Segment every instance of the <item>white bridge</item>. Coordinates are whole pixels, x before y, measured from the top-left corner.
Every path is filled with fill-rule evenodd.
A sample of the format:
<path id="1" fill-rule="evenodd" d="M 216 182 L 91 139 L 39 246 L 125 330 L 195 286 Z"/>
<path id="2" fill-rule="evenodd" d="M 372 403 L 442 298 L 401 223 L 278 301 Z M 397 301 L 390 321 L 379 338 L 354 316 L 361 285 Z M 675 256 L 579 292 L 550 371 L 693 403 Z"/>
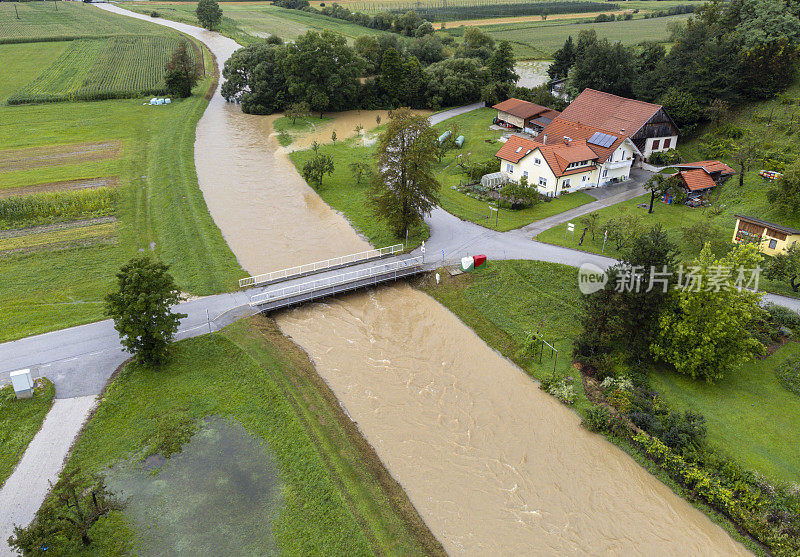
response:
<path id="1" fill-rule="evenodd" d="M 258 311 L 265 312 L 314 301 L 325 297 L 419 274 L 425 271 L 424 256 L 392 256 L 402 250 L 402 244 L 341 257 L 264 274 L 240 280 L 240 285 L 268 284 L 250 297 L 250 306 Z"/>

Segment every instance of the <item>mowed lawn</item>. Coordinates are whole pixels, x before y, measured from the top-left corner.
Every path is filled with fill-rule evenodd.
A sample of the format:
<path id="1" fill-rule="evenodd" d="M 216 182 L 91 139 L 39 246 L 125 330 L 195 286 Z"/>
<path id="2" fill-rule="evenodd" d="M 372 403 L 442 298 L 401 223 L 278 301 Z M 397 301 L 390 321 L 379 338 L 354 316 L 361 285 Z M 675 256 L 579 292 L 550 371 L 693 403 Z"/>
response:
<path id="1" fill-rule="evenodd" d="M 502 132 L 488 129 L 497 111 L 488 108 L 482 108 L 449 119 L 434 126 L 438 136 L 448 130 L 455 131 L 457 126 L 459 134 L 465 136 L 465 142 L 462 148 L 449 151 L 435 168 L 437 177 L 442 187 L 440 194 L 442 208 L 462 219 L 503 231 L 514 229 L 596 200 L 590 196 L 581 192 L 564 195 L 549 202 L 542 202 L 530 208 L 517 210 L 500 210 L 499 216 L 489 209 L 489 203 L 473 198 L 452 188 L 458 184 L 470 180 L 457 165 L 459 155 L 471 157 L 473 163 L 480 163 L 493 158 L 503 144 L 497 140 L 502 137 Z M 497 169 L 501 168 L 498 160 Z"/>
<path id="2" fill-rule="evenodd" d="M 424 526 L 400 488 L 390 478 L 318 374 L 305 353 L 284 337 L 274 322 L 261 316 L 238 322 L 218 333 L 178 342 L 168 364 L 158 369 L 129 364 L 110 385 L 96 412 L 78 440 L 65 469 L 102 471 L 111 464 L 132 458 L 133 463 L 148 455 L 179 450 L 182 443 L 189 439 L 201 418 L 216 416 L 233 419 L 265 443 L 279 468 L 283 505 L 273 516 L 264 513 L 264 529 L 271 527 L 282 554 L 307 555 L 442 554 L 440 547 Z M 126 534 L 109 528 L 104 518 L 95 526 L 101 546 L 115 546 L 114 537 Z"/>
<path id="3" fill-rule="evenodd" d="M 0 106 L 0 156 L 13 157 L 15 153 L 37 154 L 35 150 L 97 142 L 112 144 L 110 155 L 93 159 L 79 156 L 46 164 L 15 164 L 0 171 L 0 191 L 78 179 L 111 178 L 118 184 L 120 195 L 115 214 L 117 223 L 100 225 L 95 236 L 69 231 L 52 233 L 54 238 L 69 237 L 70 242 L 53 242 L 51 246 L 18 240 L 14 243 L 34 247 L 8 251 L 0 255 L 0 342 L 103 318 L 102 297 L 112 288 L 115 273 L 126 260 L 141 251 L 152 252 L 169 264 L 180 288 L 187 293 L 209 294 L 235 288 L 237 278 L 243 274 L 207 210 L 194 170 L 194 128 L 207 103 L 203 96 L 211 84 L 210 77 L 197 86 L 194 97 L 164 106 L 143 106 L 143 99 L 52 103 L 40 105 Z M 20 87 L 33 79 L 68 47 L 62 42 L 0 45 L 0 53 L 13 55 L 12 62 L 0 67 L 0 85 L 4 94 L 10 94 L 8 82 Z M 18 58 L 29 63 L 15 63 Z"/>
<path id="4" fill-rule="evenodd" d="M 767 358 L 746 363 L 740 370 L 726 372 L 725 378 L 712 385 L 671 372 L 651 372 L 649 376 L 654 388 L 679 410 L 697 410 L 707 418 L 708 440 L 730 455 L 747 469 L 757 470 L 775 480 L 800 483 L 800 451 L 798 447 L 798 432 L 800 428 L 800 397 L 783 388 L 775 376 L 775 368 L 788 357 L 800 357 L 800 343 L 790 342 Z"/>

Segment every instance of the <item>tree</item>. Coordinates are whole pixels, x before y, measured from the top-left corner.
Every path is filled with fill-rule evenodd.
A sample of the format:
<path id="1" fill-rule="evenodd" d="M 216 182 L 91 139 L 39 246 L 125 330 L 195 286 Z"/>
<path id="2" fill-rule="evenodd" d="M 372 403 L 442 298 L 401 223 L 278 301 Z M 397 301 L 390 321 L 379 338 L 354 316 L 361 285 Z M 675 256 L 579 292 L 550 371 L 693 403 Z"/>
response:
<path id="1" fill-rule="evenodd" d="M 199 0 L 196 9 L 196 15 L 201 25 L 207 29 L 211 30 L 216 29 L 220 22 L 222 17 L 222 11 L 218 3 L 214 0 Z"/>
<path id="2" fill-rule="evenodd" d="M 622 250 L 630 245 L 634 239 L 642 233 L 642 220 L 640 216 L 632 215 L 623 215 L 619 217 L 610 219 L 603 225 L 608 234 L 608 239 L 615 244 L 617 251 Z"/>
<path id="3" fill-rule="evenodd" d="M 89 535 L 90 528 L 102 517 L 115 510 L 121 510 L 125 507 L 107 488 L 102 477 L 83 475 L 78 467 L 68 472 L 64 472 L 56 483 L 52 485 L 50 494 L 37 512 L 34 521 L 26 527 L 14 526 L 14 533 L 8 540 L 9 545 L 20 551 L 25 555 L 41 555 L 43 548 L 49 549 L 48 554 L 63 555 L 76 554 L 93 543 Z"/>
<path id="4" fill-rule="evenodd" d="M 800 291 L 800 282 L 797 277 L 800 277 L 800 246 L 794 242 L 785 252 L 779 253 L 772 258 L 767 265 L 765 271 L 765 277 L 771 280 L 781 280 L 787 282 L 792 288 L 794 292 Z"/>
<path id="5" fill-rule="evenodd" d="M 727 116 L 730 110 L 730 103 L 727 101 L 716 97 L 707 108 L 706 110 L 708 118 L 718 127 L 723 119 Z"/>
<path id="6" fill-rule="evenodd" d="M 334 146 L 337 140 L 337 135 L 335 130 L 333 130 L 331 134 L 331 140 Z"/>
<path id="7" fill-rule="evenodd" d="M 656 197 L 661 197 L 671 189 L 675 181 L 661 173 L 656 173 L 643 185 L 644 189 L 650 191 L 651 195 L 648 212 L 648 214 L 652 214 L 653 212 L 654 201 Z"/>
<path id="8" fill-rule="evenodd" d="M 772 188 L 767 193 L 768 201 L 772 204 L 780 211 L 787 214 L 792 214 L 800 211 L 800 163 L 795 163 L 791 168 L 787 169 Z"/>
<path id="9" fill-rule="evenodd" d="M 403 89 L 403 64 L 399 53 L 395 49 L 391 48 L 383 53 L 380 69 L 379 83 L 382 91 L 391 106 L 397 106 L 399 103 L 399 97 Z"/>
<path id="10" fill-rule="evenodd" d="M 234 52 L 225 63 L 222 74 L 225 79 L 220 92 L 227 101 L 241 101 L 242 111 L 249 114 L 270 114 L 285 108 L 290 97 L 287 88 L 285 66 L 287 48 L 282 45 L 272 45 L 264 43 L 255 43 Z"/>
<path id="11" fill-rule="evenodd" d="M 353 176 L 356 180 L 357 185 L 361 185 L 361 182 L 364 177 L 368 177 L 372 172 L 372 168 L 368 163 L 360 161 L 357 161 L 350 163 L 349 168 Z"/>
<path id="12" fill-rule="evenodd" d="M 196 83 L 199 77 L 196 64 L 192 60 L 188 53 L 186 41 L 181 41 L 173 52 L 165 67 L 164 81 L 170 94 L 175 97 L 184 98 L 191 96 L 191 90 Z"/>
<path id="13" fill-rule="evenodd" d="M 435 159 L 434 144 L 437 139 L 427 117 L 413 114 L 410 110 L 402 108 L 392 112 L 385 130 L 379 137 L 376 155 L 378 171 L 373 179 L 373 198 L 377 213 L 387 221 L 398 237 L 404 236 L 410 227 L 422 221 L 424 215 L 438 204 L 438 194 L 439 186 L 432 169 Z"/>
<path id="14" fill-rule="evenodd" d="M 580 219 L 580 223 L 588 230 L 592 237 L 593 242 L 600 228 L 600 218 L 598 212 L 593 212 L 584 216 Z"/>
<path id="15" fill-rule="evenodd" d="M 763 142 L 755 137 L 750 133 L 746 133 L 744 139 L 731 143 L 728 151 L 728 155 L 738 169 L 738 180 L 739 188 L 744 188 L 744 175 L 751 169 L 753 165 L 763 157 Z"/>
<path id="16" fill-rule="evenodd" d="M 511 204 L 512 208 L 524 208 L 532 206 L 540 201 L 539 194 L 536 188 L 530 187 L 527 181 L 527 177 L 523 176 L 518 183 L 511 181 L 507 183 L 501 188 L 499 193 L 507 202 Z"/>
<path id="17" fill-rule="evenodd" d="M 306 181 L 318 187 L 322 186 L 322 181 L 325 174 L 331 175 L 334 170 L 333 158 L 328 155 L 316 152 L 313 158 L 305 163 L 302 169 L 301 174 Z"/>
<path id="18" fill-rule="evenodd" d="M 306 102 L 299 102 L 288 105 L 284 113 L 285 117 L 292 119 L 292 124 L 293 126 L 298 118 L 307 118 L 310 114 L 310 108 Z"/>
<path id="19" fill-rule="evenodd" d="M 682 228 L 682 236 L 687 245 L 693 246 L 700 251 L 709 242 L 709 238 L 714 238 L 718 232 L 717 228 L 712 225 L 708 220 L 700 220 L 689 226 Z"/>
<path id="20" fill-rule="evenodd" d="M 707 244 L 690 268 L 700 281 L 693 287 L 686 286 L 678 291 L 675 306 L 662 313 L 659 319 L 659 329 L 651 345 L 652 354 L 661 361 L 670 364 L 680 373 L 696 378 L 702 378 L 711 383 L 724 377 L 726 372 L 733 372 L 745 362 L 764 351 L 763 345 L 750 335 L 749 328 L 754 319 L 764 311 L 759 306 L 760 294 L 746 289 L 734 288 L 737 275 L 740 269 L 748 270 L 758 268 L 761 257 L 755 244 L 739 245 L 722 259 L 715 260 L 710 248 Z M 718 290 L 708 285 L 720 285 Z"/>
<path id="21" fill-rule="evenodd" d="M 357 124 L 354 129 L 354 132 L 356 137 L 360 136 L 363 131 L 363 125 L 359 124 Z"/>
<path id="22" fill-rule="evenodd" d="M 632 48 L 617 42 L 612 44 L 606 39 L 598 40 L 594 29 L 580 32 L 576 49 L 575 61 L 569 73 L 569 86 L 581 91 L 587 87 L 622 96 L 629 97 L 633 96 L 633 86 L 638 74 L 635 52 Z"/>
<path id="23" fill-rule="evenodd" d="M 575 48 L 571 34 L 561 48 L 555 52 L 553 56 L 554 60 L 547 70 L 551 79 L 559 79 L 566 78 L 569 70 L 575 62 Z"/>
<path id="24" fill-rule="evenodd" d="M 515 84 L 519 77 L 514 71 L 515 59 L 513 50 L 509 42 L 502 41 L 489 60 L 488 65 L 491 77 L 494 82 Z"/>
<path id="25" fill-rule="evenodd" d="M 115 321 L 115 329 L 119 332 L 122 344 L 139 362 L 151 365 L 159 365 L 165 361 L 174 336 L 178 329 L 180 321 L 186 314 L 172 313 L 169 307 L 181 301 L 179 290 L 168 272 L 169 266 L 159 261 L 153 261 L 147 256 L 135 257 L 125 264 L 117 274 L 117 290 L 108 294 L 105 299 L 105 313 Z"/>

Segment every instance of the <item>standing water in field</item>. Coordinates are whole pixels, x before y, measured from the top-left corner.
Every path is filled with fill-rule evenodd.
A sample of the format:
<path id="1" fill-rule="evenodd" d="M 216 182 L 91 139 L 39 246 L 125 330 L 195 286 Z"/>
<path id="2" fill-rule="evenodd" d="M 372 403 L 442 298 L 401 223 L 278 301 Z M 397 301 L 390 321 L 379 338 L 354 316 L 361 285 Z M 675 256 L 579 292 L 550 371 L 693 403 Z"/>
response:
<path id="1" fill-rule="evenodd" d="M 550 78 L 547 71 L 551 64 L 549 61 L 521 61 L 514 66 L 514 70 L 519 77 L 516 84 L 517 86 L 530 88 L 538 86 L 548 82 Z"/>
<path id="2" fill-rule="evenodd" d="M 494 352 L 446 309 L 421 292 L 400 285 L 311 305 L 277 316 L 280 327 L 308 352 L 322 375 L 444 547 L 453 554 L 559 554 L 735 555 L 747 552 L 716 525 L 603 438 L 581 428 L 577 415 L 540 390 L 521 370 Z M 349 226 L 310 190 L 285 158 L 277 154 L 268 119 L 243 115 L 216 95 L 197 127 L 196 156 L 199 179 L 211 212 L 240 262 L 251 273 L 353 252 L 366 246 Z M 188 25 L 158 20 L 206 42 L 222 64 L 236 46 L 233 41 Z"/>
<path id="3" fill-rule="evenodd" d="M 135 461 L 116 466 L 108 472 L 109 488 L 127 502 L 125 513 L 133 519 L 141 536 L 136 541 L 137 555 L 278 555 L 278 550 L 270 526 L 282 503 L 278 471 L 261 439 L 251 434 L 235 421 L 213 418 L 201 424 L 197 432 L 180 452 L 164 460 L 157 455 L 143 462 Z"/>

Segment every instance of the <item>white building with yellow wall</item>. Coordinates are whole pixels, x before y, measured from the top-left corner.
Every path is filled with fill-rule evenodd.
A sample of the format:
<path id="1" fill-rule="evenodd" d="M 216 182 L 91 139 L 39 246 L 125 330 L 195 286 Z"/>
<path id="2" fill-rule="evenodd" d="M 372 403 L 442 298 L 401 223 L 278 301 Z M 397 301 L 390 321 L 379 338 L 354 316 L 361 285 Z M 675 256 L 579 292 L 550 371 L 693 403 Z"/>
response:
<path id="1" fill-rule="evenodd" d="M 760 251 L 768 255 L 776 255 L 783 252 L 800 240 L 800 230 L 772 223 L 753 217 L 741 215 L 735 215 L 737 220 L 732 240 L 734 243 L 751 242 L 758 243 Z"/>

